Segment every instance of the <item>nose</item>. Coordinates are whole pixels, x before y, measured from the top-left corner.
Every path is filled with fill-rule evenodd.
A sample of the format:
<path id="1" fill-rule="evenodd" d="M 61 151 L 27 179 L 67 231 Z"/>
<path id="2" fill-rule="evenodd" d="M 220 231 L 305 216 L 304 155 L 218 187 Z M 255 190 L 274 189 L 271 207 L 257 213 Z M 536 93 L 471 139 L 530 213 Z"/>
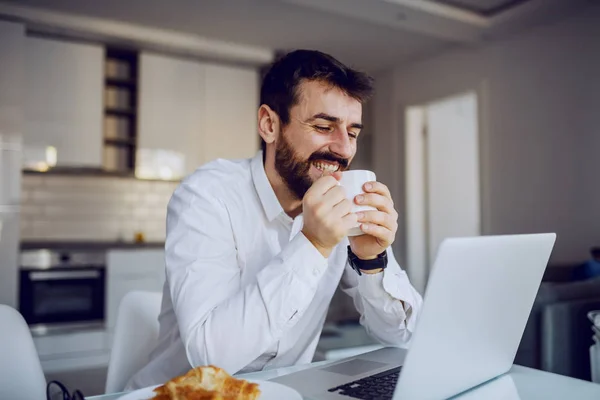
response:
<path id="1" fill-rule="evenodd" d="M 355 147 L 355 142 L 351 141 L 346 128 L 340 128 L 335 130 L 334 134 L 332 136 L 332 141 L 329 146 L 329 150 L 340 157 L 346 159 L 350 159 L 354 154 L 356 150 Z"/>

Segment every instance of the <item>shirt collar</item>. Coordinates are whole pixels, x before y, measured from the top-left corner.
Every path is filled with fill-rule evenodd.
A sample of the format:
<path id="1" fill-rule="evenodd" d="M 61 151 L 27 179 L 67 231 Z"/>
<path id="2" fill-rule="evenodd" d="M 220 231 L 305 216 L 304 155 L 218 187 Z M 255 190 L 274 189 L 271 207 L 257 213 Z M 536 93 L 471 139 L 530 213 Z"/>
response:
<path id="1" fill-rule="evenodd" d="M 284 212 L 267 177 L 266 173 L 264 169 L 262 151 L 259 151 L 255 157 L 251 160 L 251 171 L 254 185 L 260 199 L 263 208 L 269 222 L 273 221 L 277 217 Z"/>

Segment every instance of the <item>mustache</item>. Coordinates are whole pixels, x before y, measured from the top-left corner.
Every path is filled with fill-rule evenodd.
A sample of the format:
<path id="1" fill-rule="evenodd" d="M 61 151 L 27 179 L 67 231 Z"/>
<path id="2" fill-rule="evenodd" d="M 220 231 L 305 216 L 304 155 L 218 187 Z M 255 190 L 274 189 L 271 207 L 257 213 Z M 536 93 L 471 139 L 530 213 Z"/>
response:
<path id="1" fill-rule="evenodd" d="M 317 152 L 315 153 L 314 153 L 309 157 L 308 162 L 310 162 L 320 160 L 324 160 L 338 163 L 342 169 L 346 169 L 348 167 L 349 163 L 348 159 L 342 158 L 335 155 L 331 153 L 323 152 Z"/>

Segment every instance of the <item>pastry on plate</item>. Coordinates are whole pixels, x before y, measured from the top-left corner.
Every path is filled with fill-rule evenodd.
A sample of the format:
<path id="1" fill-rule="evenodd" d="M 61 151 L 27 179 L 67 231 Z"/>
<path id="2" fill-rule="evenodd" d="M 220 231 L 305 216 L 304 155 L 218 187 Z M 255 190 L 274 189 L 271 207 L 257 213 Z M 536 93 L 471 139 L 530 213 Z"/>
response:
<path id="1" fill-rule="evenodd" d="M 171 379 L 161 386 L 157 387 L 154 391 L 157 395 L 151 400 L 256 400 L 260 394 L 258 384 L 252 383 L 242 379 L 235 379 L 222 369 L 214 366 L 206 366 L 193 368 L 185 374 Z"/>

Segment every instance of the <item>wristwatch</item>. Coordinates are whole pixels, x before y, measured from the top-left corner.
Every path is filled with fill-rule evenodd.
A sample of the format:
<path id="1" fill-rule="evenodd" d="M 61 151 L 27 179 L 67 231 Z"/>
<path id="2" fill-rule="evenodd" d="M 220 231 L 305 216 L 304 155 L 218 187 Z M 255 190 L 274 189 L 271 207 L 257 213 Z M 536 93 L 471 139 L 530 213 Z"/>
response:
<path id="1" fill-rule="evenodd" d="M 362 275 L 361 270 L 366 271 L 378 269 L 385 269 L 388 263 L 387 254 L 385 250 L 377 256 L 377 258 L 370 260 L 363 260 L 357 257 L 352 251 L 350 246 L 348 246 L 348 258 L 350 266 L 359 274 L 357 275 Z"/>

